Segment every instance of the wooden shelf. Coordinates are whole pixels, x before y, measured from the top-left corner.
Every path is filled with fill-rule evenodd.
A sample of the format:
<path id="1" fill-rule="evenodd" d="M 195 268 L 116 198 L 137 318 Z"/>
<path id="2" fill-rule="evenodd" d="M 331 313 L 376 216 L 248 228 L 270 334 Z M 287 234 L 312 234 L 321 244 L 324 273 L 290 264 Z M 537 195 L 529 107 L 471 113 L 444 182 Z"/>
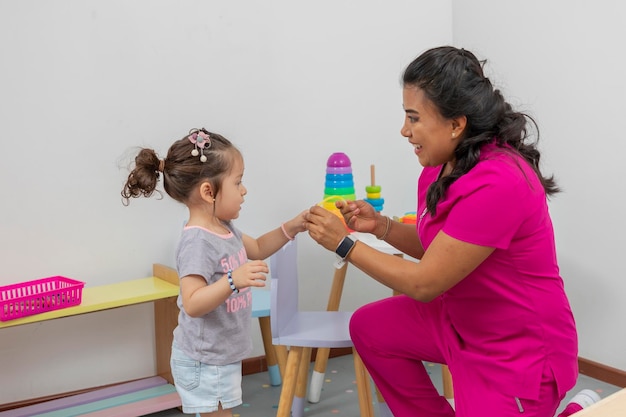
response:
<path id="1" fill-rule="evenodd" d="M 154 321 L 156 357 L 156 365 L 157 375 L 163 378 L 171 384 L 173 383 L 169 362 L 174 329 L 177 325 L 178 309 L 176 302 L 179 292 L 179 279 L 175 270 L 160 264 L 153 264 L 153 277 L 141 278 L 107 285 L 83 288 L 82 298 L 80 305 L 25 317 L 0 323 L 0 330 L 5 328 L 63 318 L 149 302 L 154 303 Z"/>
<path id="2" fill-rule="evenodd" d="M 179 292 L 179 287 L 160 278 L 154 276 L 107 285 L 83 288 L 82 301 L 80 305 L 38 314 L 4 322 L 0 322 L 0 329 L 15 326 L 77 315 L 153 301 L 177 296 Z"/>

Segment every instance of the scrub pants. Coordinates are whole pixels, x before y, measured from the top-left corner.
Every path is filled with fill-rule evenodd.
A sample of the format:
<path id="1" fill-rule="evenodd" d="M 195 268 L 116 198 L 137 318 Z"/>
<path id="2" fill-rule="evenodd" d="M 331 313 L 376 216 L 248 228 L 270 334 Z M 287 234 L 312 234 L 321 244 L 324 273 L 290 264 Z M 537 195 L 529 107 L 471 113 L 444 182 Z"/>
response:
<path id="1" fill-rule="evenodd" d="M 384 399 L 395 417 L 553 417 L 561 399 L 551 370 L 546 366 L 543 373 L 539 399 L 535 400 L 514 398 L 503 394 L 497 389 L 497 381 L 491 381 L 490 387 L 483 384 L 490 378 L 472 378 L 464 368 L 462 363 L 451 363 L 451 345 L 445 341 L 453 332 L 443 319 L 441 298 L 437 298 L 429 303 L 422 303 L 404 295 L 398 295 L 366 305 L 354 312 L 350 324 L 350 332 L 355 347 Z M 445 398 L 438 393 L 422 361 L 449 365 L 453 379 L 456 413 Z M 490 369 L 483 369 L 484 375 L 488 375 Z"/>

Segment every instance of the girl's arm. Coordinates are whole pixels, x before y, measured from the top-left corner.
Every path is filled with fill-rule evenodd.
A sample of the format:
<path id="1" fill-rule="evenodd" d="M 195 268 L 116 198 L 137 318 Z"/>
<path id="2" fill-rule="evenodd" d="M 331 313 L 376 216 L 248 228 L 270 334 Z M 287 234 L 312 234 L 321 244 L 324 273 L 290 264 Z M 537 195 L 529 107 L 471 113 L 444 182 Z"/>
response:
<path id="1" fill-rule="evenodd" d="M 215 282 L 208 285 L 203 277 L 196 275 L 187 275 L 180 280 L 180 284 L 183 307 L 186 313 L 192 317 L 200 317 L 214 310 L 230 297 L 233 291 L 228 280 L 228 274 L 224 274 L 222 278 Z M 255 286 L 260 287 L 264 286 L 266 275 L 269 271 L 267 264 L 263 261 L 251 261 L 244 264 L 232 271 L 231 276 L 235 287 L 240 291 L 242 288 Z"/>
<path id="2" fill-rule="evenodd" d="M 244 234 L 243 239 L 244 245 L 249 259 L 266 259 L 287 243 L 289 241 L 294 239 L 297 233 L 304 231 L 304 215 L 309 211 L 304 211 L 275 229 L 264 234 L 256 239 Z"/>

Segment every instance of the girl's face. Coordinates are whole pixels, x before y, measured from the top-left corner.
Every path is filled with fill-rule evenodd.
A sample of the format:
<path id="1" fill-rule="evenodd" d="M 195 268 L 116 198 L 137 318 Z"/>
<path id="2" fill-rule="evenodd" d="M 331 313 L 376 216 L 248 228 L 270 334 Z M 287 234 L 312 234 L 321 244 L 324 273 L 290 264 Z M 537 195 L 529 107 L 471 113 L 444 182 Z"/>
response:
<path id="1" fill-rule="evenodd" d="M 454 165 L 454 151 L 459 141 L 465 118 L 461 118 L 462 127 L 457 119 L 445 119 L 431 101 L 427 99 L 422 90 L 414 86 L 405 86 L 403 90 L 403 107 L 405 111 L 405 119 L 400 133 L 414 146 L 414 151 L 418 158 L 419 162 L 422 166 L 438 166 L 448 162 Z"/>
<path id="2" fill-rule="evenodd" d="M 242 179 L 244 171 L 244 164 L 241 155 L 237 155 L 233 157 L 233 165 L 231 170 L 224 178 L 218 195 L 215 202 L 215 214 L 219 219 L 227 221 L 238 218 L 241 209 L 241 205 L 244 201 L 244 197 L 247 193 L 247 188 L 242 184 Z"/>

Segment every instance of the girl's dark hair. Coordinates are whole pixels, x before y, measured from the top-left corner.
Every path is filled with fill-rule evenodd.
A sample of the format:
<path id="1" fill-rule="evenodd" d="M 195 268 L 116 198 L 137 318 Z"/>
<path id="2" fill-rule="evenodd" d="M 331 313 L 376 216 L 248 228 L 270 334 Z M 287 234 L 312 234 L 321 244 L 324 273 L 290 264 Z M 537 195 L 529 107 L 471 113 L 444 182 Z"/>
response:
<path id="1" fill-rule="evenodd" d="M 437 108 L 443 117 L 449 119 L 465 115 L 467 122 L 462 139 L 455 150 L 456 165 L 450 175 L 441 178 L 431 185 L 427 194 L 427 207 L 429 212 L 435 213 L 437 204 L 444 196 L 450 185 L 460 177 L 470 171 L 478 162 L 481 146 L 495 140 L 498 146 L 508 145 L 525 159 L 536 172 L 547 195 L 552 195 L 560 191 L 553 176 L 544 177 L 539 169 L 540 154 L 536 143 L 539 139 L 539 131 L 536 122 L 528 115 L 514 111 L 498 89 L 494 89 L 489 79 L 484 76 L 483 67 L 485 61 L 481 62 L 469 51 L 449 46 L 443 46 L 426 51 L 407 66 L 402 78 L 402 85 L 418 87 Z M 530 122 L 536 133 L 536 141 L 531 140 L 527 129 Z"/>
<path id="2" fill-rule="evenodd" d="M 190 140 L 188 135 L 172 144 L 165 159 L 161 161 L 153 149 L 142 148 L 135 158 L 135 165 L 130 173 L 121 193 L 124 205 L 129 205 L 130 198 L 149 197 L 155 192 L 160 193 L 156 189 L 162 169 L 165 192 L 174 199 L 185 204 L 189 199 L 193 189 L 202 181 L 210 181 L 215 198 L 219 193 L 223 177 L 228 173 L 232 166 L 234 156 L 240 154 L 236 147 L 227 139 L 219 134 L 210 132 L 203 128 L 191 131 L 202 132 L 209 135 L 211 146 L 203 149 L 203 155 L 207 156 L 206 162 L 202 162 L 199 155 L 193 156 L 192 152 L 196 147 Z"/>

